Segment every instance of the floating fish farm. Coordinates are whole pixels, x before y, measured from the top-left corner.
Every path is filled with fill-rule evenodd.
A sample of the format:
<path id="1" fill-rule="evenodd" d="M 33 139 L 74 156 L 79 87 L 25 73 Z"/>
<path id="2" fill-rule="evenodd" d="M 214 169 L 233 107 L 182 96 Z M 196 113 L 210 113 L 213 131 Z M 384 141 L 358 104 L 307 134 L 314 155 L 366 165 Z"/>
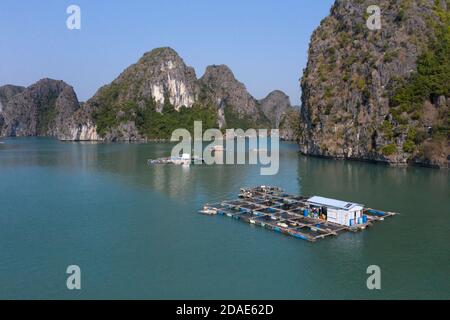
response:
<path id="1" fill-rule="evenodd" d="M 293 237 L 313 242 L 331 236 L 336 236 L 344 232 L 359 232 L 376 223 L 399 213 L 388 212 L 367 208 L 360 204 L 321 197 L 311 197 L 295 196 L 284 192 L 281 188 L 268 186 L 260 186 L 252 188 L 241 188 L 239 198 L 235 200 L 223 201 L 216 204 L 206 204 L 200 212 L 206 215 L 217 215 L 224 216 Z"/>

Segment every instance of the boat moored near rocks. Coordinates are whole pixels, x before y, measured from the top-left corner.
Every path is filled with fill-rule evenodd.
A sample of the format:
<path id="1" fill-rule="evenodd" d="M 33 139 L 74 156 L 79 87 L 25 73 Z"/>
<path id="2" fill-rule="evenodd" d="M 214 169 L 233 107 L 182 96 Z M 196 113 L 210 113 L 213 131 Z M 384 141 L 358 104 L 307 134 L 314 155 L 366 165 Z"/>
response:
<path id="1" fill-rule="evenodd" d="M 217 214 L 217 210 L 214 209 L 210 207 L 206 206 L 205 205 L 203 209 L 198 212 L 205 215 L 215 215 Z"/>
<path id="2" fill-rule="evenodd" d="M 184 165 L 188 165 L 200 162 L 201 163 L 203 163 L 203 159 L 199 157 L 193 156 L 189 154 L 183 154 L 182 156 L 174 157 L 167 157 L 155 159 L 149 159 L 148 162 L 149 165 L 165 164 Z"/>

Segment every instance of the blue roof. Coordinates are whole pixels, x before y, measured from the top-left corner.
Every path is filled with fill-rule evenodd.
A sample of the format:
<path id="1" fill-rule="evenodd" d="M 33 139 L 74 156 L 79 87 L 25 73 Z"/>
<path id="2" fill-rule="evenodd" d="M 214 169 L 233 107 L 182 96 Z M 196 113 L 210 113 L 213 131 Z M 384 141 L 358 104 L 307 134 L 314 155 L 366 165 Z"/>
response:
<path id="1" fill-rule="evenodd" d="M 361 207 L 365 206 L 360 204 L 355 203 L 338 200 L 329 198 L 326 198 L 318 196 L 315 196 L 308 199 L 308 202 L 312 204 L 329 207 L 332 207 L 344 210 L 349 210 L 357 206 Z"/>

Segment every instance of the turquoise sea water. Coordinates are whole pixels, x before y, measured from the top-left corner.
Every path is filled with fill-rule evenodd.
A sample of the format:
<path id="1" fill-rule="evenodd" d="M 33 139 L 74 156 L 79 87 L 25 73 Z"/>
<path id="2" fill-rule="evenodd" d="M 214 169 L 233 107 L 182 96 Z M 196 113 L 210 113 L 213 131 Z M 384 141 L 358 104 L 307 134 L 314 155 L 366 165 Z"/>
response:
<path id="1" fill-rule="evenodd" d="M 168 144 L 115 144 L 63 143 L 48 138 L 7 139 L 0 146 L 0 298 L 27 298 L 38 299 L 61 298 L 215 299 L 361 299 L 450 298 L 450 175 L 448 171 L 423 168 L 392 168 L 367 163 L 336 161 L 299 156 L 296 144 L 282 143 L 279 174 L 275 176 L 260 176 L 258 166 L 147 166 L 146 159 L 167 156 L 172 146 Z M 332 197 L 362 203 L 375 208 L 400 212 L 400 216 L 388 219 L 361 233 L 343 235 L 314 243 L 309 243 L 221 217 L 209 217 L 196 214 L 204 203 L 234 198 L 241 187 L 259 184 L 279 185 L 289 192 Z M 82 290 L 70 292 L 66 287 L 66 267 L 73 264 L 79 265 L 82 273 Z M 370 291 L 366 286 L 368 265 L 379 265 L 382 272 L 382 290 Z"/>

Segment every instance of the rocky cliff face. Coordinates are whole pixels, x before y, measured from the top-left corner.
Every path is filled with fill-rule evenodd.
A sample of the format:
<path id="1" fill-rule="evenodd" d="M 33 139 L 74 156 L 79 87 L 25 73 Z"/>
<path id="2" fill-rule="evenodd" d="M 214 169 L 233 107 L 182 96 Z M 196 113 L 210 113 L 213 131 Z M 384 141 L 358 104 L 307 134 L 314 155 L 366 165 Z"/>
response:
<path id="1" fill-rule="evenodd" d="M 4 124 L 4 118 L 3 113 L 4 105 L 6 106 L 10 99 L 17 94 L 25 90 L 25 87 L 10 85 L 0 86 L 0 137 L 1 135 Z"/>
<path id="2" fill-rule="evenodd" d="M 448 166 L 449 106 L 449 34 L 448 1 L 421 0 L 377 1 L 381 9 L 382 30 L 371 30 L 366 26 L 367 8 L 374 2 L 361 0 L 336 0 L 330 14 L 313 33 L 309 51 L 309 59 L 301 82 L 302 92 L 301 131 L 300 142 L 302 152 L 306 154 L 339 158 L 373 160 L 396 164 L 417 163 L 444 167 Z"/>
<path id="3" fill-rule="evenodd" d="M 291 105 L 290 98 L 283 92 L 279 90 L 274 90 L 267 97 L 259 101 L 262 111 L 269 120 L 272 128 L 280 130 L 280 137 L 282 140 L 293 141 L 298 140 L 298 133 L 300 118 L 299 120 L 300 111 L 298 107 L 294 107 Z"/>
<path id="4" fill-rule="evenodd" d="M 151 139 L 165 139 L 170 138 L 172 131 L 178 128 L 192 129 L 194 121 L 203 121 L 203 129 L 212 128 L 273 128 L 263 109 L 273 117 L 273 125 L 279 126 L 289 104 L 289 98 L 281 92 L 276 91 L 260 102 L 251 96 L 246 89 L 245 85 L 238 81 L 230 69 L 224 65 L 208 66 L 203 78 L 197 79 L 194 69 L 186 65 L 179 55 L 172 48 L 159 48 L 147 53 L 136 63 L 126 69 L 111 83 L 99 89 L 95 95 L 85 103 L 80 105 L 72 88 L 63 82 L 49 79 L 44 79 L 27 88 L 5 86 L 0 88 L 0 133 L 4 136 L 55 136 L 64 141 L 94 141 L 98 140 L 113 141 L 141 141 Z"/>
<path id="5" fill-rule="evenodd" d="M 279 128 L 280 132 L 280 139 L 287 141 L 299 141 L 300 131 L 300 106 L 294 106 L 290 108 L 282 115 Z"/>
<path id="6" fill-rule="evenodd" d="M 2 111 L 3 107 L 3 105 L 6 105 L 12 97 L 24 91 L 26 88 L 21 86 L 7 85 L 0 87 L 0 112 Z"/>
<path id="7" fill-rule="evenodd" d="M 194 69 L 187 66 L 178 54 L 172 48 L 159 48 L 147 53 L 135 64 L 126 69 L 120 76 L 109 85 L 100 89 L 90 102 L 94 104 L 113 91 L 114 97 L 114 103 L 118 104 L 133 100 L 137 100 L 141 101 L 154 99 L 158 107 L 162 107 L 165 101 L 165 95 L 169 98 L 170 102 L 177 110 L 183 106 L 190 108 L 194 103 L 199 90 L 196 75 Z"/>
<path id="8" fill-rule="evenodd" d="M 283 92 L 279 90 L 275 90 L 270 93 L 267 97 L 259 101 L 261 105 L 261 109 L 268 119 L 270 120 L 272 128 L 278 129 L 280 127 L 281 121 L 288 111 L 292 108 L 289 97 Z"/>
<path id="9" fill-rule="evenodd" d="M 145 110 L 151 103 L 156 112 L 163 112 L 165 103 L 178 110 L 182 107 L 191 108 L 196 100 L 199 90 L 194 69 L 186 66 L 184 62 L 172 48 L 159 48 L 145 54 L 137 63 L 132 65 L 122 72 L 119 77 L 110 84 L 103 87 L 70 119 L 67 133 L 59 135 L 60 140 L 122 140 L 133 141 L 146 139 L 145 135 L 136 125 L 137 113 Z"/>
<path id="10" fill-rule="evenodd" d="M 74 90 L 64 82 L 50 79 L 43 79 L 27 88 L 8 86 L 0 88 L 1 101 L 3 106 L 2 111 L 3 124 L 1 127 L 1 136 L 57 136 L 67 128 L 66 120 L 80 107 Z"/>
<path id="11" fill-rule="evenodd" d="M 205 121 L 207 127 L 216 127 L 237 126 L 252 127 L 269 123 L 260 109 L 258 101 L 249 94 L 243 84 L 236 80 L 231 70 L 226 65 L 207 67 L 205 74 L 201 79 L 197 79 L 194 69 L 186 65 L 176 52 L 170 48 L 157 48 L 146 54 L 135 64 L 126 69 L 116 80 L 100 89 L 69 121 L 68 133 L 58 136 L 63 140 L 90 140 L 95 138 L 102 140 L 142 140 L 160 138 L 168 138 L 173 128 L 190 127 L 195 119 Z"/>
<path id="12" fill-rule="evenodd" d="M 224 116 L 220 123 L 220 128 L 227 127 L 232 127 L 238 125 L 239 120 L 244 120 L 248 123 L 242 126 L 247 127 L 257 126 L 258 122 L 268 125 L 268 122 L 259 106 L 258 101 L 249 94 L 244 84 L 238 81 L 231 70 L 225 65 L 208 66 L 203 76 L 200 80 L 200 85 L 204 98 L 208 99 Z M 227 124 L 227 114 L 229 119 Z"/>

